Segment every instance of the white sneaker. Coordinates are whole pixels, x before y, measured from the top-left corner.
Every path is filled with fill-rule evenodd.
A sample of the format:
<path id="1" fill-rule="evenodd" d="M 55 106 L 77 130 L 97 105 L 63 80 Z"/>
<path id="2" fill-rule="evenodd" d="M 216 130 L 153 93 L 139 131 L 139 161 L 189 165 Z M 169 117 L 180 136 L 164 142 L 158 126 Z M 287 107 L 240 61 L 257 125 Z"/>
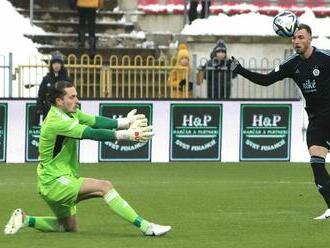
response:
<path id="1" fill-rule="evenodd" d="M 324 214 L 323 214 L 319 216 L 314 218 L 314 220 L 324 220 L 330 218 L 330 209 L 327 209 Z"/>
<path id="2" fill-rule="evenodd" d="M 23 213 L 22 209 L 15 209 L 12 214 L 4 230 L 4 234 L 8 235 L 17 233 L 23 226 L 24 213 Z"/>
<path id="3" fill-rule="evenodd" d="M 145 231 L 144 235 L 149 236 L 159 236 L 164 235 L 171 230 L 171 226 L 164 226 L 152 223 L 150 223 L 150 225 L 146 232 Z"/>

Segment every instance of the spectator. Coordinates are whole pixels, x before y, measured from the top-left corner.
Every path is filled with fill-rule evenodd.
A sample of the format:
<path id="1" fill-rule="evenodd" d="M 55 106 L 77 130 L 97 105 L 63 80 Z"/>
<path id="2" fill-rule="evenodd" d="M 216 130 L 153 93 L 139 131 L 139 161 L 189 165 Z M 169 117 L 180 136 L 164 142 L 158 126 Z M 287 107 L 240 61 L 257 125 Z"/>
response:
<path id="1" fill-rule="evenodd" d="M 85 36 L 86 30 L 85 31 L 86 20 L 87 22 L 88 31 L 89 37 L 89 53 L 94 56 L 96 52 L 96 37 L 95 33 L 96 25 L 96 10 L 103 7 L 103 0 L 69 0 L 71 8 L 75 8 L 75 2 L 78 11 L 79 19 L 79 28 L 78 35 L 79 47 L 85 47 Z"/>
<path id="2" fill-rule="evenodd" d="M 192 97 L 192 84 L 189 80 L 191 70 L 190 61 L 190 55 L 187 46 L 184 44 L 180 44 L 178 48 L 178 51 L 176 57 L 176 62 L 175 66 L 176 68 L 171 71 L 168 80 L 168 84 L 171 88 L 170 93 L 171 91 L 170 97 L 173 98 L 187 98 L 186 91 L 186 87 L 188 87 L 188 97 Z M 180 67 L 184 67 L 185 68 L 180 68 Z"/>
<path id="3" fill-rule="evenodd" d="M 58 51 L 55 51 L 52 55 L 50 62 L 49 71 L 46 76 L 44 76 L 39 88 L 37 102 L 36 110 L 37 112 L 37 121 L 39 122 L 40 118 L 45 119 L 50 107 L 46 99 L 51 87 L 53 87 L 57 81 L 69 81 L 66 68 L 64 67 L 63 58 L 62 54 Z"/>
<path id="4" fill-rule="evenodd" d="M 199 3 L 202 5 L 202 9 L 200 14 L 200 18 L 207 18 L 209 14 L 210 4 L 211 6 L 211 0 L 191 0 L 190 3 L 190 7 L 188 12 L 189 20 L 190 25 L 196 18 L 197 20 L 198 14 L 197 10 Z"/>
<path id="5" fill-rule="evenodd" d="M 230 66 L 231 60 L 227 58 L 227 51 L 226 46 L 224 42 L 220 40 L 215 47 L 211 53 L 210 56 L 211 59 L 202 67 L 198 77 L 199 80 L 197 82 L 199 85 L 201 82 L 201 78 L 206 79 L 207 83 L 207 92 L 208 98 L 213 99 L 229 99 L 231 95 L 231 84 L 232 78 L 234 78 L 238 75 L 230 70 Z"/>

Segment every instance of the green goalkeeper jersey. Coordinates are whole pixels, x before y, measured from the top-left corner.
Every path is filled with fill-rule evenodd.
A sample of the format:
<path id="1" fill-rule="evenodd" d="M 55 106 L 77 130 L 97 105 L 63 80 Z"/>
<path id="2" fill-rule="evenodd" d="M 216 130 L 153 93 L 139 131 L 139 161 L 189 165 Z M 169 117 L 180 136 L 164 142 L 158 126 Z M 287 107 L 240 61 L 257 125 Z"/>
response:
<path id="1" fill-rule="evenodd" d="M 56 107 L 52 106 L 43 124 L 42 123 L 39 144 L 39 161 L 38 170 L 37 170 L 40 184 L 47 183 L 52 181 L 55 179 L 64 175 L 68 175 L 78 177 L 78 166 L 79 166 L 77 153 L 78 151 L 78 140 L 81 139 L 83 132 L 87 126 L 93 126 L 95 123 L 95 117 L 84 113 L 78 109 L 75 113 L 68 114 Z"/>

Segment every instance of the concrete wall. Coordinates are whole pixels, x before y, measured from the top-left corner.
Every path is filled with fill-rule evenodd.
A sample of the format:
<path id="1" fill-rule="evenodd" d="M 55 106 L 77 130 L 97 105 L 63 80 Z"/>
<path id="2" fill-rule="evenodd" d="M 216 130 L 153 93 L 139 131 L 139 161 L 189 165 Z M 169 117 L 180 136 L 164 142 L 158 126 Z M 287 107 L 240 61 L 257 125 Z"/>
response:
<path id="1" fill-rule="evenodd" d="M 136 11 L 137 9 L 137 1 L 135 0 L 132 1 L 128 0 L 120 0 L 118 1 L 118 5 L 120 9 L 120 10 L 125 11 Z"/>
<path id="2" fill-rule="evenodd" d="M 138 15 L 138 22 L 137 24 L 139 28 L 143 31 L 148 32 L 165 32 L 176 33 L 180 33 L 183 28 L 185 23 L 185 19 L 184 15 L 179 15 L 171 14 L 167 15 L 155 14 L 156 15 L 150 14 L 140 14 L 142 15 Z"/>
<path id="3" fill-rule="evenodd" d="M 238 58 L 242 58 L 246 61 L 250 59 L 251 57 L 256 58 L 258 62 L 263 58 L 268 58 L 268 60 L 280 59 L 284 58 L 287 51 L 291 49 L 291 43 L 290 39 L 284 39 L 284 38 L 269 36 L 271 37 L 249 36 L 214 36 L 211 35 L 207 36 L 178 36 L 177 39 L 184 41 L 187 43 L 192 54 L 196 54 L 198 59 L 205 57 L 209 58 L 210 53 L 216 44 L 218 40 L 223 40 L 227 47 L 227 52 L 228 56 L 232 55 Z"/>

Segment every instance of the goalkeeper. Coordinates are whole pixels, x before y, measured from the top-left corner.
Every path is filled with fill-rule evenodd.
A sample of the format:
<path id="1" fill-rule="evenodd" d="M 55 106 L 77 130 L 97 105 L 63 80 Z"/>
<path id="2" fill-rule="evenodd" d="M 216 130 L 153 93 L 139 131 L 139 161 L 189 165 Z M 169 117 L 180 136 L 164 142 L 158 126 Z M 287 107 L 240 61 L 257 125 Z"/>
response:
<path id="1" fill-rule="evenodd" d="M 26 215 L 22 209 L 15 209 L 4 230 L 5 234 L 15 234 L 23 227 L 30 227 L 47 232 L 77 232 L 76 206 L 78 202 L 92 198 L 102 197 L 106 203 L 115 213 L 141 230 L 144 235 L 151 236 L 158 236 L 167 233 L 172 227 L 158 225 L 150 222 L 141 217 L 118 193 L 110 181 L 79 177 L 79 165 L 77 157 L 77 147 L 79 139 L 89 139 L 98 141 L 115 140 L 127 140 L 141 142 L 147 142 L 153 137 L 152 126 L 147 126 L 147 120 L 143 114 L 136 115 L 136 110 L 131 111 L 126 118 L 111 119 L 99 116 L 92 116 L 81 112 L 78 108 L 78 101 L 76 89 L 70 82 L 60 81 L 54 85 L 49 95 L 49 101 L 52 106 L 41 128 L 39 148 L 38 183 L 39 193 L 55 214 L 55 217 L 43 217 Z"/>

